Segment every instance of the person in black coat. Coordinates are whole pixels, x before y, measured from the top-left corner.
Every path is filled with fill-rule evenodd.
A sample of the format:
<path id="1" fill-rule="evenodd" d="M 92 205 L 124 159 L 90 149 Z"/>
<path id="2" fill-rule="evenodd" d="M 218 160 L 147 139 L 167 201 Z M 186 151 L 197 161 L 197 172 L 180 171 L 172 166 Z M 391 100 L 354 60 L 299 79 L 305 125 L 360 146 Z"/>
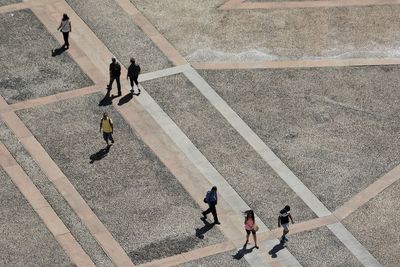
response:
<path id="1" fill-rule="evenodd" d="M 108 92 L 109 91 L 112 89 L 112 85 L 114 81 L 115 80 L 117 84 L 118 94 L 118 96 L 121 96 L 121 86 L 120 81 L 121 69 L 121 65 L 117 61 L 115 57 L 112 57 L 112 61 L 109 67 L 110 79 L 110 81 L 107 87 Z"/>
<path id="2" fill-rule="evenodd" d="M 133 95 L 134 91 L 134 83 L 135 83 L 138 89 L 138 94 L 140 94 L 141 90 L 140 90 L 138 81 L 138 77 L 140 73 L 141 69 L 139 65 L 135 63 L 135 59 L 133 58 L 130 59 L 131 64 L 128 69 L 127 78 L 128 79 L 129 77 L 131 88 L 131 92 Z"/>

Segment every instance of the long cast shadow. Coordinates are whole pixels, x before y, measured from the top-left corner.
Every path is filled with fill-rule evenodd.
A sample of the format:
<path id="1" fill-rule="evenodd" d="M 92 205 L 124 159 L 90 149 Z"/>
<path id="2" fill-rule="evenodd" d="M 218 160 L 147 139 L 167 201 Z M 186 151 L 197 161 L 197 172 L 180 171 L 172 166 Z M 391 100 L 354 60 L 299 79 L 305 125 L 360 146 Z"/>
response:
<path id="1" fill-rule="evenodd" d="M 95 153 L 90 156 L 90 164 L 92 164 L 96 161 L 98 161 L 104 158 L 109 153 L 110 147 L 110 146 L 105 147 L 107 148 L 103 148 L 99 150 L 99 151 Z"/>
<path id="2" fill-rule="evenodd" d="M 269 251 L 269 256 L 270 254 L 272 258 L 276 258 L 277 257 L 277 253 L 281 250 L 285 248 L 284 243 L 281 241 L 280 243 L 276 245 Z"/>
<path id="3" fill-rule="evenodd" d="M 56 57 L 56 56 L 60 55 L 68 49 L 63 46 L 60 47 L 55 49 L 52 49 L 52 57 Z"/>
<path id="4" fill-rule="evenodd" d="M 110 105 L 112 104 L 112 100 L 118 96 L 111 95 L 110 97 L 110 90 L 107 89 L 107 93 L 106 94 L 103 98 L 104 99 L 101 99 L 98 105 L 101 106 L 105 106 Z"/>
<path id="5" fill-rule="evenodd" d="M 204 239 L 204 234 L 210 230 L 214 227 L 214 224 L 212 224 L 206 221 L 205 218 L 202 218 L 203 223 L 204 221 L 204 226 L 201 228 L 197 228 L 195 229 L 196 233 L 195 232 L 196 237 L 201 238 L 199 239 Z"/>
<path id="6" fill-rule="evenodd" d="M 245 244 L 235 255 L 232 255 L 233 258 L 237 260 L 238 260 L 242 259 L 245 255 L 252 252 L 255 247 L 251 247 L 249 250 Z"/>
<path id="7" fill-rule="evenodd" d="M 130 101 L 133 97 L 132 93 L 129 93 L 127 94 L 121 98 L 120 99 L 118 105 L 122 105 Z"/>

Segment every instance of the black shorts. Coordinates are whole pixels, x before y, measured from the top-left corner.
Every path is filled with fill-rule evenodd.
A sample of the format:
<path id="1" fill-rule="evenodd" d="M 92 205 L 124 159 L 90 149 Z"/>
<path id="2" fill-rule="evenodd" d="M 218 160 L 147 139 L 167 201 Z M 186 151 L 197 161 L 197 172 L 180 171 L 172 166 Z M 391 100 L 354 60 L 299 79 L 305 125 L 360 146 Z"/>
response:
<path id="1" fill-rule="evenodd" d="M 247 234 L 249 235 L 251 232 L 254 236 L 256 233 L 257 232 L 253 230 L 249 230 L 245 229 Z"/>

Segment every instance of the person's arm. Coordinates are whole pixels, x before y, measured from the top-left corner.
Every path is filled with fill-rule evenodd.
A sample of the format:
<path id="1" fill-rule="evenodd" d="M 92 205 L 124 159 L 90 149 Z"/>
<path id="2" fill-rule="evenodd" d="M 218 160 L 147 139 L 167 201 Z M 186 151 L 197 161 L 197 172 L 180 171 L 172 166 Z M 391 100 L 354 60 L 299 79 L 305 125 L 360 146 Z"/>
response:
<path id="1" fill-rule="evenodd" d="M 293 225 L 294 223 L 293 219 L 290 213 L 289 216 L 289 217 L 292 223 Z"/>
<path id="2" fill-rule="evenodd" d="M 110 121 L 109 120 L 111 128 L 111 129 L 113 133 L 113 124 L 111 119 L 109 119 Z"/>
<path id="3" fill-rule="evenodd" d="M 281 227 L 280 215 L 279 217 L 278 215 L 278 227 Z"/>
<path id="4" fill-rule="evenodd" d="M 69 22 L 70 30 L 71 33 L 72 31 L 72 29 L 71 22 Z"/>
<path id="5" fill-rule="evenodd" d="M 100 122 L 100 133 L 102 130 L 102 119 Z"/>
<path id="6" fill-rule="evenodd" d="M 62 26 L 62 20 L 58 28 L 56 29 L 59 30 L 60 30 Z"/>

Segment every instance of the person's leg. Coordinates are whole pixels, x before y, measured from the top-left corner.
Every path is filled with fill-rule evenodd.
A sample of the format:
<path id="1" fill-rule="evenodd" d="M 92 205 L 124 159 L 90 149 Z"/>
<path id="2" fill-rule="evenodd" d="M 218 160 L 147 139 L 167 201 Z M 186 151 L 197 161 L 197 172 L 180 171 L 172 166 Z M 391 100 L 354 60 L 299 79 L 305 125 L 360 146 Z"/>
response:
<path id="1" fill-rule="evenodd" d="M 64 46 L 63 44 L 64 47 L 69 45 L 68 42 L 68 32 L 62 32 L 64 41 Z"/>
<path id="2" fill-rule="evenodd" d="M 109 145 L 108 141 L 108 137 L 107 133 L 103 132 L 103 138 L 106 142 L 108 146 Z"/>
<path id="3" fill-rule="evenodd" d="M 252 231 L 253 239 L 254 239 L 255 247 L 256 248 L 258 249 L 259 248 L 257 244 L 257 240 L 256 233 L 255 231 Z"/>
<path id="4" fill-rule="evenodd" d="M 67 47 L 66 47 L 68 50 L 69 46 L 69 32 L 66 32 L 65 35 L 65 42 Z"/>
<path id="5" fill-rule="evenodd" d="M 121 91 L 120 76 L 116 77 L 115 77 L 117 85 L 118 92 L 118 96 L 121 96 L 122 95 Z"/>
<path id="6" fill-rule="evenodd" d="M 141 91 L 139 87 L 138 78 L 139 77 L 134 77 L 134 81 L 138 89 L 138 93 L 142 92 Z"/>
<path id="7" fill-rule="evenodd" d="M 211 204 L 213 205 L 210 205 L 211 212 L 213 216 L 214 220 L 215 225 L 216 224 L 220 224 L 220 222 L 219 222 L 216 210 L 216 208 L 215 204 Z"/>
<path id="8" fill-rule="evenodd" d="M 129 78 L 131 89 L 132 94 L 134 89 L 133 82 L 134 82 L 132 77 L 129 77 Z"/>
<path id="9" fill-rule="evenodd" d="M 114 141 L 112 134 L 113 133 L 109 133 L 109 139 L 113 145 Z"/>
<path id="10" fill-rule="evenodd" d="M 211 212 L 211 208 L 209 205 L 209 208 L 203 212 L 202 213 L 204 217 L 206 217 L 208 213 L 209 214 Z"/>
<path id="11" fill-rule="evenodd" d="M 246 239 L 245 246 L 248 244 L 249 240 L 250 231 L 246 229 Z"/>
<path id="12" fill-rule="evenodd" d="M 111 76 L 110 75 L 110 80 L 108 86 L 108 90 L 111 90 L 112 89 L 112 85 L 115 79 L 115 77 Z"/>

